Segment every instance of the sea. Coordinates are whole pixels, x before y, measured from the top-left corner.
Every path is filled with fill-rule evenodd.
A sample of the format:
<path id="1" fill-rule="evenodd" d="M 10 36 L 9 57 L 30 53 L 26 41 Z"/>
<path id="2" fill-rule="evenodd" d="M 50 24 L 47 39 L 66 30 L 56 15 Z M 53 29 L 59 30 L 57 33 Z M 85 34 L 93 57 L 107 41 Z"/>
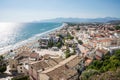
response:
<path id="1" fill-rule="evenodd" d="M 49 33 L 53 31 L 63 27 L 63 23 L 9 23 L 1 22 L 0 25 L 0 53 L 4 53 L 3 52 L 11 49 L 16 48 L 25 44 L 26 43 L 27 43 L 36 39 L 38 39 L 42 36 L 44 36 Z"/>

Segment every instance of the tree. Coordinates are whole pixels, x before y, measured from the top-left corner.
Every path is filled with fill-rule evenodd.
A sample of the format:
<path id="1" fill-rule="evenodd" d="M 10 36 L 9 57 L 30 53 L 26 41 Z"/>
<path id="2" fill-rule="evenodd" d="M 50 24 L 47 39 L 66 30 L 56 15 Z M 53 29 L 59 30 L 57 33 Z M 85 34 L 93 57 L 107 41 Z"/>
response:
<path id="1" fill-rule="evenodd" d="M 120 26 L 118 25 L 119 26 L 115 26 L 116 31 L 117 30 L 120 30 Z"/>
<path id="2" fill-rule="evenodd" d="M 79 24 L 76 29 L 76 30 L 80 30 Z"/>
<path id="3" fill-rule="evenodd" d="M 109 71 L 115 71 L 116 72 L 119 67 L 120 69 L 120 49 L 118 50 L 117 50 L 113 53 L 112 57 L 110 54 L 105 55 L 103 59 L 104 60 L 98 61 L 100 60 L 95 60 L 92 62 L 93 63 L 89 65 L 86 70 L 90 70 L 91 69 L 99 71 L 101 73 L 103 73 Z M 89 80 L 88 77 L 89 79 L 89 74 L 85 75 L 87 76 L 87 80 Z M 91 79 L 90 78 L 90 80 L 91 80 Z"/>
<path id="4" fill-rule="evenodd" d="M 1 67 L 0 65 L 0 73 L 4 73 L 5 72 L 7 68 L 6 65 L 2 65 Z"/>
<path id="5" fill-rule="evenodd" d="M 75 38 L 69 33 L 67 33 L 67 37 L 64 38 L 68 39 L 72 39 L 71 40 Z"/>
<path id="6" fill-rule="evenodd" d="M 67 58 L 71 56 L 70 53 L 69 47 L 65 52 L 64 55 L 65 53 L 65 58 Z"/>
<path id="7" fill-rule="evenodd" d="M 7 67 L 6 68 L 6 63 L 5 62 L 7 61 L 5 61 L 3 56 L 0 56 L 0 73 L 4 73 L 6 71 Z"/>
<path id="8" fill-rule="evenodd" d="M 81 76 L 81 80 L 88 80 L 89 78 L 90 77 L 95 74 L 100 74 L 98 70 L 89 69 L 89 70 L 84 71 Z"/>
<path id="9" fill-rule="evenodd" d="M 64 37 L 63 36 L 59 34 L 60 35 L 56 35 L 59 36 L 62 40 Z"/>
<path id="10" fill-rule="evenodd" d="M 51 41 L 48 42 L 48 47 L 51 47 L 49 48 L 53 47 L 54 43 Z"/>
<path id="11" fill-rule="evenodd" d="M 92 66 L 93 69 L 97 69 L 97 70 L 101 68 L 102 64 L 103 64 L 102 61 L 96 60 L 94 60 L 91 66 Z"/>
<path id="12" fill-rule="evenodd" d="M 115 51 L 115 55 L 118 60 L 120 60 L 120 49 Z"/>
<path id="13" fill-rule="evenodd" d="M 12 78 L 12 80 L 29 80 L 29 77 L 27 76 L 19 76 Z"/>
<path id="14" fill-rule="evenodd" d="M 83 44 L 82 40 L 78 40 L 78 42 L 81 46 Z"/>
<path id="15" fill-rule="evenodd" d="M 70 57 L 70 53 L 65 52 L 65 58 L 66 58 Z"/>
<path id="16" fill-rule="evenodd" d="M 62 44 L 63 43 L 59 42 L 55 45 L 59 48 L 61 48 Z"/>
<path id="17" fill-rule="evenodd" d="M 0 61 L 1 61 L 5 58 L 3 56 L 0 56 Z"/>

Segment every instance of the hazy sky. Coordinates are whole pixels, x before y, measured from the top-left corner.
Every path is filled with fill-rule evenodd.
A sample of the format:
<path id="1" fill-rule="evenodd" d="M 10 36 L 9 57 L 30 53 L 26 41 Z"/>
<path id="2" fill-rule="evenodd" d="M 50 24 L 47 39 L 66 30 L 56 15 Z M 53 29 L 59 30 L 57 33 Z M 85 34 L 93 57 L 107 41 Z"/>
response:
<path id="1" fill-rule="evenodd" d="M 107 17 L 116 17 L 120 18 L 120 0 L 0 0 L 0 22 L 26 22 L 39 20 L 46 19 L 61 17 L 71 17 L 88 18 Z"/>

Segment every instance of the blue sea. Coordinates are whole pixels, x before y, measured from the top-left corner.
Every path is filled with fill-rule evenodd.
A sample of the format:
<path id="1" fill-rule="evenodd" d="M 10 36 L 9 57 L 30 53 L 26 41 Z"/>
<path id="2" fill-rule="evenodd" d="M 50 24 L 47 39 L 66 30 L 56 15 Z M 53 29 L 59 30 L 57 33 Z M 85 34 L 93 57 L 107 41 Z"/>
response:
<path id="1" fill-rule="evenodd" d="M 40 36 L 44 36 L 46 34 L 59 28 L 62 27 L 62 23 L 0 23 L 0 52 L 5 51 L 3 50 L 9 49 L 13 47 L 16 47 L 25 43 L 31 41 L 35 39 L 40 38 Z"/>

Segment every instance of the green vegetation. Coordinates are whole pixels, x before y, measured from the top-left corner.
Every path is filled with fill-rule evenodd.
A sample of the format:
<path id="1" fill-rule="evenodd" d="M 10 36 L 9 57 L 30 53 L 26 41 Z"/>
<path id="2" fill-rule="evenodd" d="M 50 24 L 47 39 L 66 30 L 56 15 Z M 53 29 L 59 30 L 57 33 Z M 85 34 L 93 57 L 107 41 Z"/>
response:
<path id="1" fill-rule="evenodd" d="M 12 78 L 12 80 L 30 80 L 28 76 L 20 76 Z"/>
<path id="2" fill-rule="evenodd" d="M 65 53 L 65 58 L 67 58 L 71 56 L 69 48 L 65 51 L 64 55 Z"/>
<path id="3" fill-rule="evenodd" d="M 116 31 L 117 30 L 120 30 L 120 26 L 118 25 L 119 26 L 115 26 Z"/>
<path id="4" fill-rule="evenodd" d="M 53 41 L 49 41 L 48 44 L 49 49 L 50 48 L 53 47 L 54 44 Z"/>
<path id="5" fill-rule="evenodd" d="M 53 41 L 49 41 L 48 44 L 48 48 L 51 48 L 55 46 L 59 48 L 61 48 L 63 44 L 64 37 L 61 35 L 56 35 L 60 38 L 59 41 L 54 43 Z"/>
<path id="6" fill-rule="evenodd" d="M 96 70 L 90 69 L 85 71 L 82 73 L 82 74 L 80 78 L 82 79 L 80 80 L 88 80 L 89 76 L 90 78 L 91 76 L 97 74 L 101 74 Z"/>
<path id="7" fill-rule="evenodd" d="M 78 40 L 78 42 L 81 46 L 83 44 L 82 40 Z"/>
<path id="8" fill-rule="evenodd" d="M 86 80 L 120 80 L 120 68 L 119 68 L 115 71 L 108 71 L 104 73 L 100 74 L 96 74 L 92 76 L 88 77 L 90 78 Z M 84 80 L 86 79 L 82 79 L 80 80 Z"/>
<path id="9" fill-rule="evenodd" d="M 75 48 L 73 48 L 73 53 L 71 53 L 71 55 L 75 55 L 76 53 Z"/>
<path id="10" fill-rule="evenodd" d="M 115 55 L 110 56 L 109 54 L 106 55 L 103 60 L 99 61 L 100 60 L 94 60 L 93 63 L 86 69 L 95 69 L 100 71 L 101 72 L 105 72 L 111 70 L 116 70 L 118 66 L 119 68 L 120 64 L 120 50 L 116 50 L 114 54 Z"/>
<path id="11" fill-rule="evenodd" d="M 85 78 L 89 79 L 90 76 L 101 74 L 109 71 L 116 71 L 119 67 L 120 69 L 120 50 L 116 50 L 112 56 L 109 55 L 109 53 L 106 55 L 105 56 L 103 59 L 104 60 L 98 61 L 100 60 L 94 60 L 91 65 L 89 65 L 86 69 L 86 71 L 85 70 L 81 76 Z M 94 70 L 98 72 L 94 74 L 90 73 L 92 72 L 88 73 L 86 72 L 89 71 L 90 70 Z M 84 72 L 85 72 L 85 73 L 84 74 Z"/>
<path id="12" fill-rule="evenodd" d="M 60 35 L 56 35 L 62 39 L 65 38 L 63 36 L 59 34 Z"/>
<path id="13" fill-rule="evenodd" d="M 52 41 L 51 40 L 48 44 L 48 47 L 51 48 L 54 46 L 59 47 L 57 48 L 61 48 L 63 44 L 62 40 L 60 40 L 56 43 L 55 43 Z"/>
<path id="14" fill-rule="evenodd" d="M 74 37 L 69 34 L 67 35 L 67 39 L 74 39 Z"/>
<path id="15" fill-rule="evenodd" d="M 79 26 L 76 30 L 80 30 Z"/>
<path id="16" fill-rule="evenodd" d="M 1 67 L 0 65 L 0 73 L 4 73 L 5 72 L 7 68 L 6 65 L 2 65 Z"/>
<path id="17" fill-rule="evenodd" d="M 3 56 L 0 56 L 0 73 L 4 73 L 5 72 L 7 68 L 5 62 L 7 61 L 5 61 Z"/>
<path id="18" fill-rule="evenodd" d="M 80 28 L 81 27 L 77 26 L 76 30 L 80 30 Z"/>
<path id="19" fill-rule="evenodd" d="M 56 47 L 61 48 L 63 44 L 62 41 L 58 41 L 60 42 L 56 43 Z"/>
<path id="20" fill-rule="evenodd" d="M 1 61 L 5 58 L 3 56 L 0 56 L 0 61 Z"/>

